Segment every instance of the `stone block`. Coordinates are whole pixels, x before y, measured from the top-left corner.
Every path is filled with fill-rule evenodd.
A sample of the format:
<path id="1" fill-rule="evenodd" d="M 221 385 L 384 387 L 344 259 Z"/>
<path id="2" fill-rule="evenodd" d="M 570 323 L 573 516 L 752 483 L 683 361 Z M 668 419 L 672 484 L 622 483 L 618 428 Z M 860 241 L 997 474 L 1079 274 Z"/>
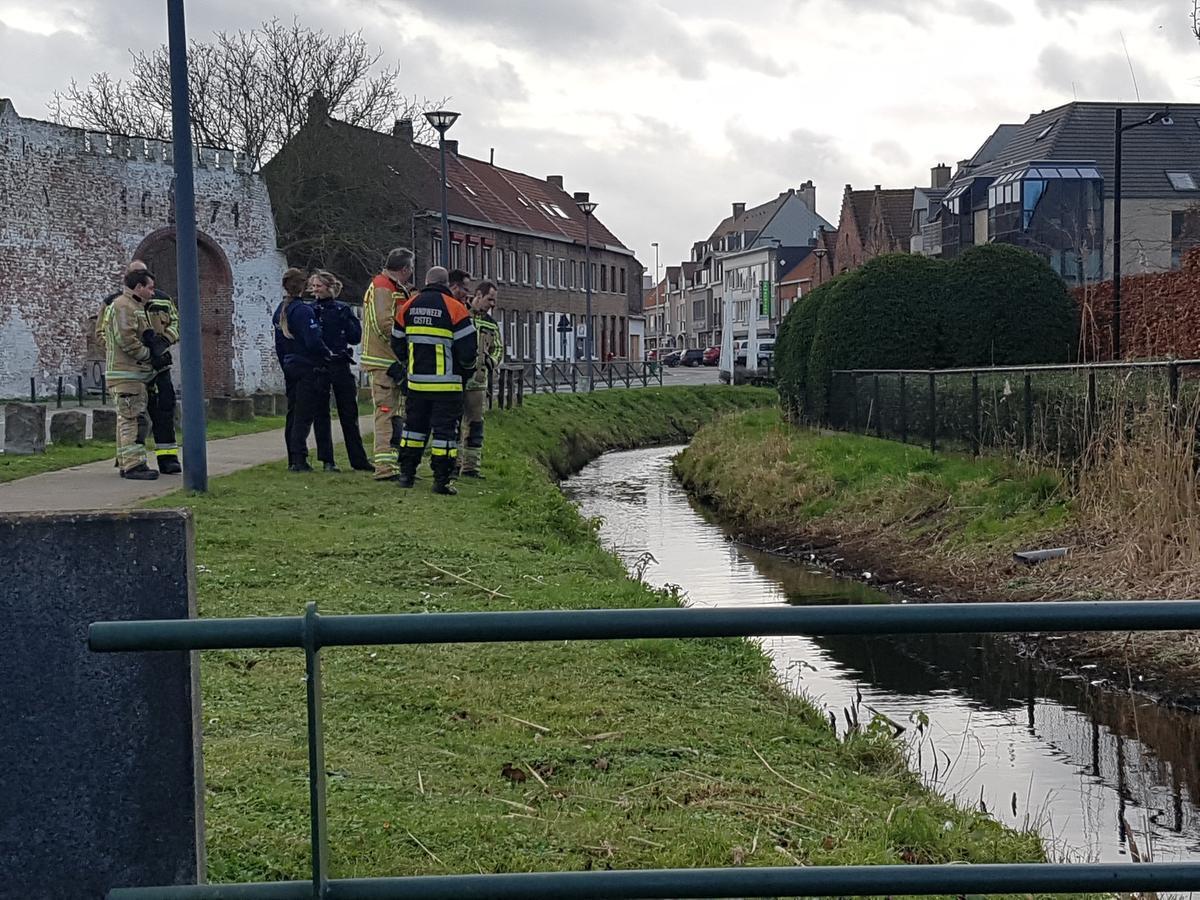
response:
<path id="1" fill-rule="evenodd" d="M 277 416 L 285 416 L 287 413 L 288 405 L 287 394 L 278 393 L 272 395 L 274 399 L 274 414 Z"/>
<path id="2" fill-rule="evenodd" d="M 92 411 L 92 440 L 115 442 L 116 436 L 117 415 L 115 409 L 100 407 Z"/>
<path id="3" fill-rule="evenodd" d="M 5 427 L 4 448 L 5 454 L 20 455 L 31 455 L 45 452 L 46 442 L 46 407 L 36 404 L 12 402 L 4 404 Z"/>
<path id="4" fill-rule="evenodd" d="M 369 403 L 372 401 L 371 390 L 369 386 L 362 386 L 358 388 L 358 398 L 360 402 L 365 402 Z"/>
<path id="5" fill-rule="evenodd" d="M 227 397 L 211 397 L 205 401 L 208 408 L 207 419 L 214 421 L 226 421 L 230 420 L 230 404 L 233 398 Z"/>
<path id="6" fill-rule="evenodd" d="M 192 884 L 204 873 L 203 784 L 197 653 L 179 652 L 100 654 L 88 650 L 88 626 L 95 621 L 185 618 L 195 616 L 193 523 L 188 510 L 132 510 L 117 512 L 0 514 L 0 568 L 5 583 L 0 595 L 0 632 L 5 638 L 0 660 L 0 716 L 4 736 L 0 744 L 0 796 L 5 800 L 0 822 L 0 898 L 103 899 L 112 888 Z"/>
<path id="7" fill-rule="evenodd" d="M 53 414 L 50 419 L 50 443 L 57 445 L 82 445 L 86 439 L 87 414 L 80 410 L 63 410 Z"/>
<path id="8" fill-rule="evenodd" d="M 252 395 L 254 415 L 266 417 L 274 415 L 275 405 L 275 400 L 273 394 L 261 393 L 257 393 Z"/>
<path id="9" fill-rule="evenodd" d="M 232 398 L 228 398 L 228 420 L 238 422 L 245 422 L 252 421 L 255 417 L 255 407 L 254 400 L 249 397 L 236 397 Z"/>

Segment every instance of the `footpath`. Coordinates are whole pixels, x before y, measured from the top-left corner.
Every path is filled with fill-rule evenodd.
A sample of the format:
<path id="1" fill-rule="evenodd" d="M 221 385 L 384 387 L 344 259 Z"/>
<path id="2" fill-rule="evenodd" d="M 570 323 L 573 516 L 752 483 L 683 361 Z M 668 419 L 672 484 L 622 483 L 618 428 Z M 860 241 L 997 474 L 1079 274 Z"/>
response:
<path id="1" fill-rule="evenodd" d="M 0 512 L 106 510 L 132 507 L 147 499 L 167 495 L 182 488 L 182 476 L 164 476 L 149 482 L 128 481 L 120 478 L 110 459 L 0 484 Z M 207 444 L 208 473 L 211 478 L 286 458 L 283 430 L 278 429 L 212 441 Z M 373 426 L 372 417 L 362 417 L 359 424 L 365 441 L 369 442 Z M 349 468 L 342 460 L 338 463 L 345 471 Z M 336 420 L 333 424 L 335 436 L 339 431 Z"/>

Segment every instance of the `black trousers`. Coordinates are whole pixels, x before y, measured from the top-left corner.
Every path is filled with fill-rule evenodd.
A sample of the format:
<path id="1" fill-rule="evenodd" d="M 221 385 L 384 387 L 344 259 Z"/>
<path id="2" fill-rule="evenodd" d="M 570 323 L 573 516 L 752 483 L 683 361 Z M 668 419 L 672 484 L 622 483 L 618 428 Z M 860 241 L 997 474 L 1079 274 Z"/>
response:
<path id="1" fill-rule="evenodd" d="M 284 373 L 285 393 L 287 405 L 285 421 L 285 442 L 289 463 L 293 462 L 296 455 L 293 449 L 292 432 L 295 417 L 296 389 L 297 381 L 285 368 Z"/>
<path id="2" fill-rule="evenodd" d="M 150 420 L 158 457 L 177 455 L 178 451 L 175 427 L 176 393 L 172 380 L 170 367 L 158 373 L 148 387 L 148 403 L 147 410 Z"/>
<path id="3" fill-rule="evenodd" d="M 358 469 L 375 469 L 366 453 L 359 428 L 358 399 L 358 388 L 356 379 L 348 363 L 334 363 L 329 366 L 329 381 L 337 411 L 348 457 L 351 467 Z"/>
<path id="4" fill-rule="evenodd" d="M 288 373 L 294 381 L 294 402 L 292 406 L 292 423 L 288 430 L 290 435 L 289 450 L 289 461 L 294 464 L 307 460 L 307 446 L 309 431 L 315 432 L 318 460 L 332 464 L 333 458 L 329 401 L 329 377 L 327 371 L 315 369 L 311 366 L 292 364 Z"/>
<path id="5" fill-rule="evenodd" d="M 424 392 L 410 388 L 407 395 L 405 421 L 399 456 L 401 472 L 410 476 L 414 474 L 421 461 L 426 443 L 431 447 L 431 468 L 437 480 L 447 480 L 457 459 L 458 445 L 458 431 L 463 412 L 463 396 L 461 392 Z"/>

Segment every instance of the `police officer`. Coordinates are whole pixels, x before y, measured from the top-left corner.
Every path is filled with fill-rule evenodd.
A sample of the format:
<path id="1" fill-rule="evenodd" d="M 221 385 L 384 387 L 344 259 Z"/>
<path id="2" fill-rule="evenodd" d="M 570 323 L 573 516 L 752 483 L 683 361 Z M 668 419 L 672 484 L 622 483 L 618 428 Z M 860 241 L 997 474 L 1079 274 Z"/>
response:
<path id="1" fill-rule="evenodd" d="M 306 456 L 309 430 L 315 430 L 318 459 L 322 461 L 326 472 L 338 472 L 334 463 L 329 418 L 329 365 L 333 357 L 324 342 L 322 331 L 314 306 L 298 294 L 306 288 L 307 276 L 303 270 L 292 268 L 285 273 L 283 283 L 287 296 L 274 315 L 277 353 L 280 357 L 290 395 L 289 408 L 292 420 L 288 428 L 289 472 L 312 472 Z"/>
<path id="2" fill-rule="evenodd" d="M 148 384 L 154 380 L 156 373 L 169 368 L 172 362 L 170 351 L 149 347 L 144 341 L 145 335 L 154 333 L 145 306 L 155 296 L 154 278 L 146 270 L 137 270 L 126 275 L 124 281 L 125 289 L 112 301 L 104 317 L 105 341 L 107 346 L 106 379 L 114 398 L 117 411 L 117 457 L 121 477 L 134 480 L 156 480 L 160 474 L 147 466 L 145 445 Z"/>
<path id="3" fill-rule="evenodd" d="M 495 306 L 497 297 L 497 287 L 490 281 L 483 281 L 476 288 L 471 304 L 472 318 L 477 331 L 477 356 L 474 374 L 464 387 L 464 412 L 460 440 L 464 443 L 460 454 L 461 474 L 466 477 L 483 478 L 480 468 L 484 434 L 483 414 L 485 393 L 489 387 L 489 379 L 503 360 L 504 350 L 499 327 L 490 313 Z"/>
<path id="4" fill-rule="evenodd" d="M 430 441 L 435 494 L 456 494 L 450 483 L 457 454 L 459 424 L 462 414 L 463 385 L 473 375 L 477 352 L 476 330 L 467 307 L 451 293 L 448 270 L 439 266 L 428 270 L 425 288 L 399 308 L 394 324 L 390 345 L 397 359 L 406 361 L 405 369 L 407 396 L 399 459 L 400 487 L 411 488 L 426 445 Z"/>
<path id="5" fill-rule="evenodd" d="M 397 476 L 397 451 L 404 412 L 404 399 L 401 389 L 405 368 L 399 363 L 390 346 L 391 327 L 399 307 L 411 297 L 407 285 L 413 278 L 414 253 L 406 248 L 396 248 L 388 254 L 382 272 L 373 279 L 363 298 L 364 334 L 360 365 L 368 374 L 374 411 L 374 435 L 373 462 L 376 480 L 395 480 Z"/>
<path id="6" fill-rule="evenodd" d="M 328 378 L 337 409 L 346 449 L 352 469 L 359 471 L 375 471 L 367 457 L 358 425 L 357 382 L 351 368 L 354 362 L 350 347 L 362 341 L 362 329 L 357 317 L 348 305 L 336 299 L 341 292 L 342 283 L 328 271 L 318 270 L 309 278 L 308 291 L 315 299 L 316 312 L 320 323 L 324 342 L 333 356 L 328 368 Z"/>

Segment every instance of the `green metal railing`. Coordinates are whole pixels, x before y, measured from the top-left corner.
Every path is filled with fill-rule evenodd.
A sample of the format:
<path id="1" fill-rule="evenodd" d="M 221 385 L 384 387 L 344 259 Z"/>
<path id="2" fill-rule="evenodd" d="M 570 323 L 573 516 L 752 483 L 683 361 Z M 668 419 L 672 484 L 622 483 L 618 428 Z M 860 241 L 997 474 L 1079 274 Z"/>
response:
<path id="1" fill-rule="evenodd" d="M 559 898 L 728 898 L 737 897 L 971 894 L 1058 892 L 1200 891 L 1200 862 L 1141 864 L 1026 864 L 698 869 L 434 876 L 330 880 L 321 702 L 321 648 L 332 646 L 760 636 L 1042 632 L 1160 631 L 1200 629 L 1200 601 L 950 604 L 849 607 L 754 607 L 738 609 L 666 609 L 392 615 L 321 617 L 311 602 L 302 617 L 178 620 L 94 623 L 89 630 L 89 647 L 96 652 L 179 651 L 251 648 L 303 648 L 306 657 L 311 835 L 311 880 L 290 882 L 117 888 L 109 892 L 109 900 L 294 900 L 484 900 Z"/>

